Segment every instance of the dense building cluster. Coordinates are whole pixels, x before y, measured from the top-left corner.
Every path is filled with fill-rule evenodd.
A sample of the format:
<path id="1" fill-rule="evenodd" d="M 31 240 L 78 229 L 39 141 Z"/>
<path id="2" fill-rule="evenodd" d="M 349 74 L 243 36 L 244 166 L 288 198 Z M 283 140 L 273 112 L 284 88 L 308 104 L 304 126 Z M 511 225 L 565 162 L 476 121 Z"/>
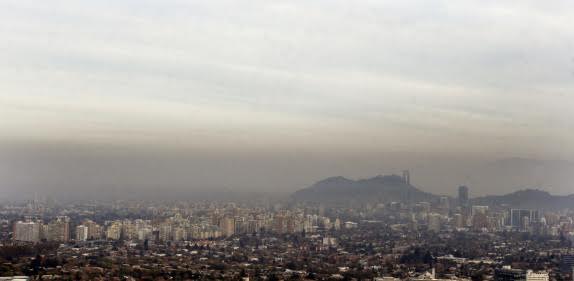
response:
<path id="1" fill-rule="evenodd" d="M 394 202 L 353 206 L 328 206 L 319 204 L 282 201 L 253 203 L 237 202 L 149 202 L 137 201 L 56 203 L 51 200 L 36 200 L 26 203 L 5 203 L 0 208 L 2 242 L 0 276 L 22 275 L 29 279 L 126 280 L 336 280 L 524 280 L 532 281 L 573 280 L 574 252 L 571 248 L 574 243 L 574 212 L 567 210 L 520 209 L 501 205 L 490 206 L 472 205 L 468 200 L 468 187 L 460 187 L 458 198 L 442 197 L 435 202 Z"/>

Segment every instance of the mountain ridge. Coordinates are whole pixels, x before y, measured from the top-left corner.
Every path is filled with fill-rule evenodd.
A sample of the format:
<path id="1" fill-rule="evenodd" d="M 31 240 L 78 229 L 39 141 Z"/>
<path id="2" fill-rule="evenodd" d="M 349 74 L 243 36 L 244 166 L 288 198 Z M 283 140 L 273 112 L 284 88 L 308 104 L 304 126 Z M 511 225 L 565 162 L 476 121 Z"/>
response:
<path id="1" fill-rule="evenodd" d="M 522 189 L 503 195 L 491 195 L 479 197 L 471 199 L 471 202 L 476 205 L 485 205 L 489 206 L 502 205 L 507 205 L 511 207 L 518 208 L 550 209 L 555 210 L 574 206 L 574 194 L 566 195 L 552 195 L 547 191 L 535 188 L 525 188 L 527 189 Z"/>
<path id="2" fill-rule="evenodd" d="M 379 175 L 374 177 L 365 179 L 353 180 L 338 176 L 329 178 L 319 181 L 307 188 L 296 191 L 291 197 L 294 201 L 300 201 L 326 203 L 337 203 L 356 202 L 360 203 L 371 202 L 386 202 L 397 201 L 410 202 L 436 199 L 437 195 L 425 192 L 409 184 L 401 177 L 397 175 Z"/>
<path id="3" fill-rule="evenodd" d="M 427 192 L 407 183 L 401 176 L 393 175 L 380 175 L 370 178 L 354 180 L 339 176 L 330 177 L 319 181 L 309 187 L 298 190 L 291 195 L 291 199 L 297 202 L 331 203 L 336 204 L 361 203 L 386 203 L 394 201 L 412 203 L 423 201 L 434 202 L 444 196 Z M 537 188 L 526 188 L 502 195 L 490 195 L 471 198 L 472 205 L 505 206 L 516 208 L 559 209 L 574 206 L 574 194 L 566 195 L 552 195 L 547 191 Z M 453 197 L 447 196 L 453 201 Z"/>

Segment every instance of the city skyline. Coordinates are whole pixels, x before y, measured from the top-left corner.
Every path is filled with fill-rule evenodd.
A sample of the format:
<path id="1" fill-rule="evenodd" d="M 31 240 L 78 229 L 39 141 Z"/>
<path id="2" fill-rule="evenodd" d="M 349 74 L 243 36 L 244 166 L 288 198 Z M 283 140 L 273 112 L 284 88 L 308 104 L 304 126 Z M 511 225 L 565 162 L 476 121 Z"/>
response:
<path id="1" fill-rule="evenodd" d="M 506 0 L 432 0 L 248 0 L 1 0 L 0 9 L 0 281 L 65 280 L 115 281 L 214 280 L 255 281 L 319 280 L 368 281 L 574 281 L 574 1 Z"/>

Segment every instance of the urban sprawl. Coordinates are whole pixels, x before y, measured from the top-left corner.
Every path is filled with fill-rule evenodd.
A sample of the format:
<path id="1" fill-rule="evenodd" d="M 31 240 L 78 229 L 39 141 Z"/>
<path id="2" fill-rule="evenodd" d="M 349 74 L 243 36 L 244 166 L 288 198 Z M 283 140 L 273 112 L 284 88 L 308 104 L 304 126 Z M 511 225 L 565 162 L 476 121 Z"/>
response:
<path id="1" fill-rule="evenodd" d="M 17 203 L 6 203 L 0 206 L 0 280 L 390 280 L 573 280 L 574 256 L 574 210 L 549 211 L 536 209 L 517 209 L 506 206 L 478 206 L 469 204 L 468 187 L 460 186 L 457 198 L 441 197 L 439 201 L 410 203 L 392 202 L 354 206 L 329 206 L 320 204 L 271 201 L 243 203 L 223 202 L 161 202 L 135 201 L 58 203 L 48 199 Z"/>

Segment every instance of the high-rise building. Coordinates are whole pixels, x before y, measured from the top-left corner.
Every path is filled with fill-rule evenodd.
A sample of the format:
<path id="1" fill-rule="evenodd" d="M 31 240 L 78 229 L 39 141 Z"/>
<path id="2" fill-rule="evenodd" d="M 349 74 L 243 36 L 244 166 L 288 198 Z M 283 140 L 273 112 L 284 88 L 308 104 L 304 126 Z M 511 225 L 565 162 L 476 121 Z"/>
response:
<path id="1" fill-rule="evenodd" d="M 476 231 L 480 231 L 488 228 L 488 218 L 486 214 L 487 213 L 478 212 L 472 215 L 472 228 Z"/>
<path id="2" fill-rule="evenodd" d="M 88 227 L 88 240 L 97 240 L 102 238 L 102 227 L 96 223 L 90 220 L 87 220 L 82 224 Z"/>
<path id="3" fill-rule="evenodd" d="M 163 222 L 159 227 L 158 237 L 160 241 L 164 242 L 172 240 L 172 234 L 173 228 L 172 224 L 168 222 Z"/>
<path id="4" fill-rule="evenodd" d="M 220 227 L 223 235 L 227 237 L 232 236 L 235 232 L 235 222 L 234 218 L 230 217 L 223 217 L 220 222 Z"/>
<path id="5" fill-rule="evenodd" d="M 441 228 L 441 216 L 438 214 L 434 213 L 430 213 L 428 216 L 428 229 L 429 231 L 440 232 Z"/>
<path id="6" fill-rule="evenodd" d="M 538 222 L 540 218 L 538 210 L 522 209 L 511 209 L 510 212 L 510 225 L 515 228 L 519 229 L 523 229 L 527 228 L 530 224 L 534 222 Z"/>
<path id="7" fill-rule="evenodd" d="M 59 217 L 50 223 L 45 227 L 46 232 L 45 233 L 45 238 L 49 241 L 69 241 L 69 217 Z"/>
<path id="8" fill-rule="evenodd" d="M 458 196 L 459 206 L 463 207 L 467 207 L 469 202 L 469 188 L 466 186 L 459 186 L 458 191 Z"/>
<path id="9" fill-rule="evenodd" d="M 450 208 L 450 201 L 449 197 L 445 196 L 443 196 L 439 198 L 439 208 L 443 211 L 449 212 L 448 211 Z"/>
<path id="10" fill-rule="evenodd" d="M 76 241 L 86 241 L 88 238 L 88 227 L 84 225 L 80 225 L 76 227 Z"/>
<path id="11" fill-rule="evenodd" d="M 119 240 L 121 237 L 121 230 L 122 226 L 121 222 L 120 222 L 114 221 L 116 222 L 112 222 L 108 227 L 106 231 L 106 238 L 109 240 Z"/>
<path id="12" fill-rule="evenodd" d="M 410 174 L 409 170 L 404 170 L 403 173 L 403 178 L 404 182 L 408 185 L 410 185 Z"/>
<path id="13" fill-rule="evenodd" d="M 453 217 L 453 223 L 455 227 L 460 228 L 466 227 L 465 219 L 463 215 L 459 213 L 455 213 Z"/>
<path id="14" fill-rule="evenodd" d="M 14 240 L 18 241 L 31 242 L 38 242 L 40 239 L 40 234 L 41 224 L 37 222 L 27 222 L 17 221 L 14 226 Z"/>
<path id="15" fill-rule="evenodd" d="M 70 235 L 69 222 L 69 218 L 65 216 L 55 218 L 57 219 L 44 226 L 43 230 L 44 232 L 44 238 L 49 241 L 59 241 L 64 242 L 69 241 Z"/>

